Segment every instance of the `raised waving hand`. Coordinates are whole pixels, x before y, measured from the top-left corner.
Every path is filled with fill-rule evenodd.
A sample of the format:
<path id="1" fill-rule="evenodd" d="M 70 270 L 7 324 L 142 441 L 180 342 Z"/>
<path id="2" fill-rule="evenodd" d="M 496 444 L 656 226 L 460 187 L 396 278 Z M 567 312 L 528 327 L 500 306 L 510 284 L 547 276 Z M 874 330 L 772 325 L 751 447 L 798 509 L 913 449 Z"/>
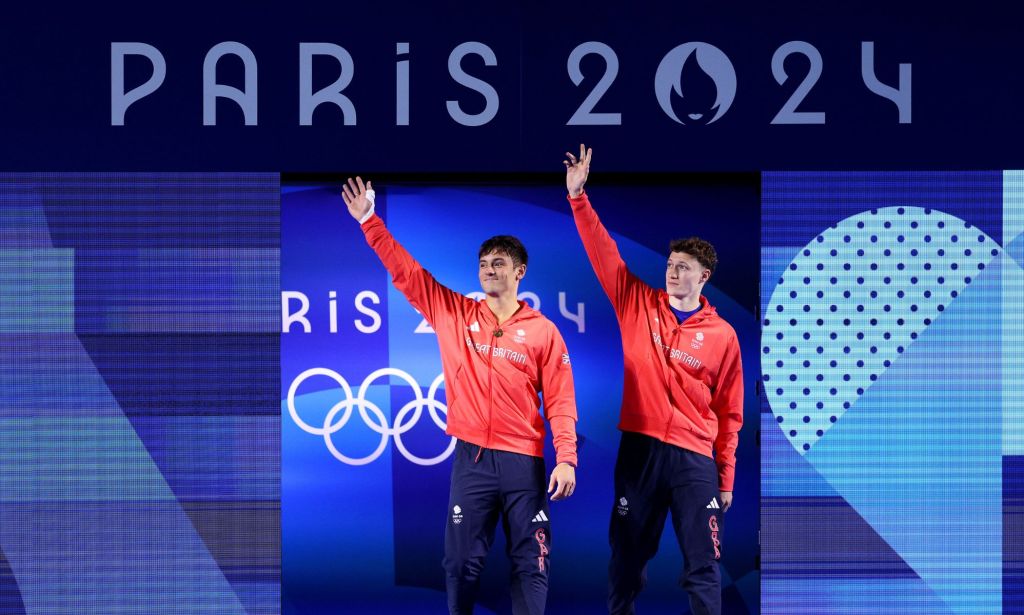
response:
<path id="1" fill-rule="evenodd" d="M 566 168 L 566 184 L 568 191 L 570 197 L 576 197 L 581 194 L 589 173 L 590 163 L 592 155 L 592 149 L 586 148 L 581 142 L 579 158 L 566 151 L 567 160 L 562 161 Z"/>

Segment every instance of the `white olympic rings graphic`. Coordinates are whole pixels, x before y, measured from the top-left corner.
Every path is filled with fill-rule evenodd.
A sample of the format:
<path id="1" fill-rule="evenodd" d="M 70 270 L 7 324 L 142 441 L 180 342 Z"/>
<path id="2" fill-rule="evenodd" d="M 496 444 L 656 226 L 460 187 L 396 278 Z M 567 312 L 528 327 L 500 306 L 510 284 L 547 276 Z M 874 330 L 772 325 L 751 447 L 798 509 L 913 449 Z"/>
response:
<path id="1" fill-rule="evenodd" d="M 402 440 L 402 435 L 410 430 L 419 420 L 425 406 L 432 420 L 442 431 L 446 430 L 447 406 L 434 398 L 443 380 L 443 373 L 438 375 L 431 384 L 425 398 L 422 393 L 420 386 L 412 376 L 402 370 L 390 367 L 378 369 L 367 376 L 359 387 L 358 395 L 353 397 L 352 389 L 344 378 L 334 370 L 318 367 L 303 371 L 292 383 L 287 394 L 287 405 L 291 418 L 299 428 L 308 433 L 323 436 L 328 449 L 335 458 L 344 463 L 355 466 L 368 464 L 379 458 L 386 448 L 390 436 L 394 436 L 395 445 L 404 458 L 418 465 L 428 466 L 439 464 L 450 456 L 456 446 L 456 438 L 452 437 L 446 450 L 439 455 L 429 458 L 419 457 L 408 450 Z M 326 376 L 339 384 L 346 397 L 327 411 L 322 427 L 316 427 L 308 424 L 299 417 L 295 404 L 295 395 L 300 385 L 307 379 L 314 376 Z M 358 408 L 361 418 L 370 429 L 382 436 L 376 449 L 369 455 L 359 458 L 348 457 L 337 450 L 331 436 L 344 427 L 351 417 L 353 407 Z M 415 397 L 400 409 L 395 417 L 394 427 L 388 427 L 388 416 L 374 403 L 366 399 L 367 388 L 380 377 L 395 376 L 405 381 L 413 390 Z M 341 412 L 341 418 L 334 424 L 334 419 Z M 441 418 L 437 411 L 445 413 L 445 419 Z M 376 420 L 370 419 L 371 412 Z M 412 417 L 405 421 L 410 412 Z"/>

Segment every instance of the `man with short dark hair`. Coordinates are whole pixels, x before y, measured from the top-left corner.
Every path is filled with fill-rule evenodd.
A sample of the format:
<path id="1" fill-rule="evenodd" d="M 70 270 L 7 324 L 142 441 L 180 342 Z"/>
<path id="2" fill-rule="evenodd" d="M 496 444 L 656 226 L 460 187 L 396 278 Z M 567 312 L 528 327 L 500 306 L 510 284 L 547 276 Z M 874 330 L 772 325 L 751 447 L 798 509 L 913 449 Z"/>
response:
<path id="1" fill-rule="evenodd" d="M 625 375 L 619 428 L 623 432 L 615 470 L 615 499 L 610 522 L 609 613 L 634 614 L 634 600 L 645 585 L 647 563 L 655 554 L 669 510 L 685 562 L 681 584 L 688 592 L 693 614 L 718 614 L 721 610 L 720 569 L 722 515 L 731 506 L 738 431 L 742 425 L 743 395 L 742 368 L 736 334 L 701 293 L 717 265 L 717 255 L 710 243 L 695 237 L 671 242 L 663 291 L 648 286 L 628 270 L 615 243 L 598 218 L 584 192 L 592 152 L 581 144 L 579 159 L 568 152 L 566 182 L 576 226 L 594 270 L 618 317 L 623 346 Z"/>
<path id="2" fill-rule="evenodd" d="M 358 177 L 343 186 L 343 196 L 350 214 L 360 223 L 367 240 L 393 278 L 394 286 L 420 311 L 438 335 L 448 403 L 446 433 L 458 438 L 453 461 L 444 561 L 449 609 L 452 614 L 472 614 L 481 572 L 500 517 L 503 522 L 512 568 L 512 602 L 515 615 L 539 615 L 544 612 L 548 583 L 551 534 L 545 484 L 553 502 L 569 496 L 575 491 L 576 441 L 575 425 L 577 418 L 572 373 L 565 343 L 554 324 L 517 297 L 517 289 L 527 270 L 527 252 L 518 238 L 498 235 L 485 241 L 479 251 L 479 279 L 486 299 L 476 302 L 441 285 L 400 246 L 374 211 L 374 191 Z M 543 456 L 544 418 L 550 423 L 557 464 L 546 482 Z M 544 417 L 540 415 L 539 393 L 543 393 Z"/>
<path id="3" fill-rule="evenodd" d="M 517 237 L 506 235 L 498 235 L 485 240 L 481 246 L 478 253 L 478 257 L 481 258 L 493 253 L 501 253 L 510 257 L 515 266 L 527 264 L 528 256 L 525 248 Z"/>

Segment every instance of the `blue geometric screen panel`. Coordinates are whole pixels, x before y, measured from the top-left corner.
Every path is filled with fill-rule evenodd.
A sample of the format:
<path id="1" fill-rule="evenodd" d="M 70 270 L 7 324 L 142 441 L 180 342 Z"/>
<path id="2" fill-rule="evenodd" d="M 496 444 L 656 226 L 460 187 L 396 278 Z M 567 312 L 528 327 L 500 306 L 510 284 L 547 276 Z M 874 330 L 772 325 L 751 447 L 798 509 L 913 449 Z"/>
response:
<path id="1" fill-rule="evenodd" d="M 763 393 L 762 512 L 763 613 L 829 612 L 1000 613 L 1015 604 L 1003 575 L 1009 545 L 1021 543 L 1021 532 L 1003 520 L 1008 511 L 1003 492 L 1021 476 L 1004 473 L 1004 456 L 1015 441 L 1007 414 L 1021 411 L 1007 401 L 1020 386 L 1019 344 L 1011 344 L 1024 303 L 1024 274 L 1012 256 L 1023 210 L 1012 173 L 770 173 L 763 176 L 762 316 L 761 360 Z M 832 550 L 798 539 L 791 526 L 795 519 L 814 536 L 835 535 L 838 509 L 861 520 L 863 540 Z M 797 507 L 799 517 L 776 514 L 778 506 Z M 792 561 L 814 564 L 794 568 Z"/>
<path id="2" fill-rule="evenodd" d="M 279 184 L 276 175 L 28 174 L 0 176 L 0 359 L 0 549 L 0 613 L 277 613 L 280 609 L 280 428 L 276 390 L 280 367 Z"/>

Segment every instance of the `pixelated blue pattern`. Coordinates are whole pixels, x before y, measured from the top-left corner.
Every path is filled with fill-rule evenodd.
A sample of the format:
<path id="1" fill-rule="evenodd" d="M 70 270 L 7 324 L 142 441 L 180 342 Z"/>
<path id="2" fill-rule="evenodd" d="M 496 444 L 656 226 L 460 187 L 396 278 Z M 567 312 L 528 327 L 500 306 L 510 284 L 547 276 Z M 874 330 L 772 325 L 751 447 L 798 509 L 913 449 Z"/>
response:
<path id="1" fill-rule="evenodd" d="M 213 173 L 92 173 L 80 174 L 2 175 L 14 193 L 33 193 L 43 206 L 53 247 L 101 250 L 146 250 L 187 249 L 210 250 L 237 249 L 243 251 L 280 248 L 279 181 L 277 174 Z M 240 267 L 252 266 L 251 260 L 239 258 L 235 263 Z M 261 313 L 265 306 L 253 306 L 252 314 Z"/>
<path id="2" fill-rule="evenodd" d="M 7 615 L 22 615 L 25 611 L 20 592 L 8 562 L 0 551 L 0 613 Z"/>
<path id="3" fill-rule="evenodd" d="M 53 248 L 46 215 L 42 205 L 43 201 L 39 182 L 31 181 L 30 177 L 20 175 L 10 176 L 0 175 L 3 188 L 0 192 L 0 208 L 3 212 L 3 223 L 0 227 L 0 245 L 6 250 L 25 249 L 48 249 Z"/>
<path id="4" fill-rule="evenodd" d="M 994 238 L 1002 238 L 1003 209 L 1002 204 L 1003 178 L 1001 172 L 887 172 L 809 172 L 763 173 L 762 178 L 762 247 L 802 247 L 832 225 L 859 213 L 885 207 L 910 206 L 942 211 L 946 214 L 970 222 L 988 236 Z M 762 292 L 762 305 L 770 295 Z"/>
<path id="5" fill-rule="evenodd" d="M 1003 456 L 1003 570 L 1004 598 L 1003 607 L 1005 613 L 1024 613 L 1024 456 L 1016 455 Z"/>
<path id="6" fill-rule="evenodd" d="M 771 460 L 775 472 L 762 472 L 760 489 L 763 498 L 774 498 L 839 497 L 834 489 L 792 445 L 787 436 L 776 424 L 776 418 L 768 406 L 767 399 L 762 401 L 764 408 L 761 415 L 761 444 L 762 458 Z"/>
<path id="7" fill-rule="evenodd" d="M 913 207 L 891 207 L 867 211 L 846 219 L 821 234 L 799 251 L 779 280 L 764 316 L 762 372 L 765 390 L 784 433 L 800 452 L 809 450 L 879 377 L 986 267 L 1001 252 L 992 240 L 969 224 L 940 212 Z"/>
<path id="8" fill-rule="evenodd" d="M 762 360 L 762 569 L 762 613 L 999 613 L 1003 608 L 1002 565 L 1002 475 L 1005 342 L 1006 264 L 1013 264 L 1003 249 L 1002 177 L 996 173 L 778 173 L 763 177 Z"/>
<path id="9" fill-rule="evenodd" d="M 805 457 L 917 572 L 955 613 L 1001 613 L 1001 480 L 1000 323 L 999 264 L 998 259 L 959 297 L 873 385 Z M 971 575 L 966 575 L 952 562 L 970 562 Z"/>
<path id="10" fill-rule="evenodd" d="M 1024 312 L 1021 308 L 1024 304 L 1024 171 L 1007 171 L 1004 175 L 1004 201 L 1005 205 L 1002 242 L 1009 257 L 1004 260 L 1003 277 L 1003 368 L 1005 384 L 1003 394 L 1003 455 L 1024 455 Z"/>
<path id="11" fill-rule="evenodd" d="M 108 250 L 89 247 L 76 250 L 75 269 L 75 330 L 81 333 L 115 332 L 120 333 L 234 333 L 277 332 L 280 316 L 278 304 L 271 304 L 258 293 L 265 289 L 279 286 L 279 249 L 162 249 Z"/>
<path id="12" fill-rule="evenodd" d="M 0 611 L 7 613 L 277 613 L 280 608 L 280 527 L 278 382 L 279 350 L 278 180 L 272 175 L 49 174 L 0 176 L 0 224 L 0 290 L 6 295 L 0 314 L 0 488 Z"/>
<path id="13" fill-rule="evenodd" d="M 784 613 L 788 615 L 857 615 L 891 613 L 913 613 L 933 615 L 944 615 L 951 612 L 925 583 L 915 579 L 892 578 L 881 575 L 867 575 L 856 577 L 838 574 L 822 578 L 817 576 L 782 580 L 771 578 L 765 573 L 761 591 L 761 613 Z"/>
<path id="14" fill-rule="evenodd" d="M 8 264 L 0 273 L 0 295 L 4 298 L 0 304 L 0 333 L 35 332 L 71 332 L 74 328 L 73 252 L 69 250 L 30 248 L 0 249 L 0 261 Z"/>
<path id="15" fill-rule="evenodd" d="M 1003 570 L 1004 613 L 1024 613 L 1024 312 L 1021 308 L 1024 303 L 1024 171 L 1005 171 L 1004 176 L 1004 204 L 1003 241 L 1007 257 L 1003 260 L 1002 357 L 1003 384 L 1002 393 L 1003 431 Z"/>

